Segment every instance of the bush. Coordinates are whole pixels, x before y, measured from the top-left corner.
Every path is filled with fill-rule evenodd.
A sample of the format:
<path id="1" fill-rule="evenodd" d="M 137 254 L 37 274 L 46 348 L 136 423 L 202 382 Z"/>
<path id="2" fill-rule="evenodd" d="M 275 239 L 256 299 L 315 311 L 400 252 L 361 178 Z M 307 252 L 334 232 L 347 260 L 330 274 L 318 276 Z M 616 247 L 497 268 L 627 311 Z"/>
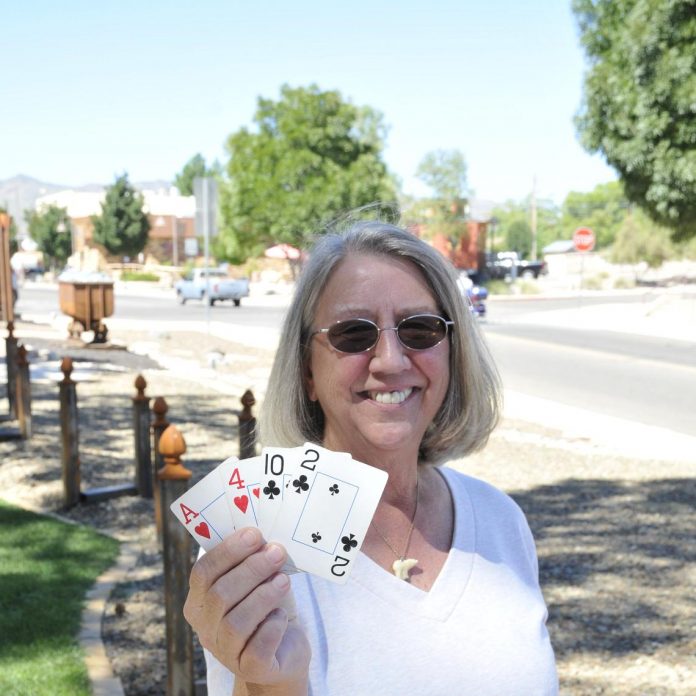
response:
<path id="1" fill-rule="evenodd" d="M 496 280 L 490 280 L 485 283 L 485 287 L 486 287 L 490 295 L 506 295 L 511 294 L 511 290 L 509 284 L 502 280 L 494 279 Z"/>
<path id="2" fill-rule="evenodd" d="M 157 282 L 160 280 L 159 276 L 157 274 L 145 272 L 127 271 L 123 271 L 121 275 L 121 280 L 126 281 L 134 281 Z"/>
<path id="3" fill-rule="evenodd" d="M 614 289 L 630 289 L 636 287 L 635 279 L 628 278 L 623 276 L 615 279 L 613 285 Z"/>

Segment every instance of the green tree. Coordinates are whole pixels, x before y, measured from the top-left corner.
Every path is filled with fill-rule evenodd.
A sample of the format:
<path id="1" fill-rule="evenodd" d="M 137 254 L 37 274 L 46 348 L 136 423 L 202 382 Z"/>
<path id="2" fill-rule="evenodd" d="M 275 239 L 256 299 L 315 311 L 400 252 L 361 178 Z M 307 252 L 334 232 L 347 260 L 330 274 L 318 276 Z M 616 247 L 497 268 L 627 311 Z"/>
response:
<path id="1" fill-rule="evenodd" d="M 396 196 L 394 184 L 382 159 L 385 131 L 380 114 L 369 107 L 358 107 L 343 99 L 339 91 L 322 91 L 316 86 L 294 88 L 284 85 L 278 102 L 259 97 L 254 120 L 256 132 L 243 128 L 230 136 L 226 144 L 230 157 L 227 169 L 228 180 L 220 186 L 220 232 L 214 243 L 215 255 L 236 263 L 260 254 L 266 246 L 281 242 L 301 247 L 328 222 L 346 211 L 380 201 L 394 202 Z"/>
<path id="2" fill-rule="evenodd" d="M 49 205 L 38 211 L 26 211 L 25 218 L 28 224 L 29 235 L 36 243 L 43 254 L 48 266 L 53 270 L 63 266 L 72 253 L 72 231 L 71 222 L 66 209 L 53 205 Z"/>
<path id="3" fill-rule="evenodd" d="M 524 259 L 530 254 L 532 245 L 531 214 L 530 208 L 531 202 L 529 198 L 519 202 L 511 200 L 493 210 L 492 214 L 496 221 L 496 227 L 493 232 L 489 226 L 489 244 L 495 251 L 508 250 L 517 251 Z M 560 238 L 560 210 L 552 201 L 544 200 L 537 200 L 537 248 L 540 250 L 553 241 Z"/>
<path id="4" fill-rule="evenodd" d="M 625 217 L 618 231 L 611 253 L 611 260 L 616 263 L 637 264 L 645 261 L 650 268 L 657 268 L 665 261 L 673 257 L 675 252 L 668 230 L 658 225 L 639 210 L 630 211 Z"/>
<path id="5" fill-rule="evenodd" d="M 143 209 L 144 201 L 142 195 L 129 183 L 127 173 L 115 179 L 115 184 L 107 188 L 105 199 L 101 205 L 102 211 L 101 215 L 91 217 L 94 228 L 93 238 L 95 243 L 100 244 L 112 255 L 134 257 L 144 249 L 147 243 L 150 229 L 150 224 L 148 218 Z"/>
<path id="6" fill-rule="evenodd" d="M 461 205 L 468 193 L 467 184 L 467 168 L 464 156 L 459 150 L 436 150 L 426 154 L 419 164 L 415 175 L 431 189 L 434 197 L 448 212 Z"/>
<path id="7" fill-rule="evenodd" d="M 182 196 L 190 196 L 194 195 L 194 179 L 197 177 L 212 177 L 219 178 L 223 172 L 220 163 L 216 161 L 208 168 L 204 157 L 199 153 L 191 158 L 184 166 L 174 179 L 174 183 Z"/>
<path id="8" fill-rule="evenodd" d="M 675 241 L 696 236 L 696 49 L 696 6 L 693 0 L 573 0 L 573 9 L 579 25 L 581 40 L 591 65 L 585 77 L 583 105 L 575 121 L 583 143 L 590 152 L 600 152 L 619 173 L 628 199 L 641 207 L 657 222 L 670 228 Z"/>
<path id="9" fill-rule="evenodd" d="M 431 191 L 433 197 L 423 201 L 421 207 L 427 208 L 427 231 L 430 236 L 440 233 L 454 241 L 465 231 L 466 207 L 468 193 L 467 184 L 467 169 L 464 155 L 459 150 L 436 150 L 426 154 L 419 164 L 415 174 Z"/>
<path id="10" fill-rule="evenodd" d="M 570 192 L 563 201 L 561 224 L 566 239 L 570 239 L 575 229 L 579 227 L 588 227 L 594 231 L 597 249 L 609 246 L 613 243 L 617 233 L 626 216 L 629 204 L 623 192 L 623 188 L 620 182 L 611 182 L 599 185 L 589 192 Z"/>

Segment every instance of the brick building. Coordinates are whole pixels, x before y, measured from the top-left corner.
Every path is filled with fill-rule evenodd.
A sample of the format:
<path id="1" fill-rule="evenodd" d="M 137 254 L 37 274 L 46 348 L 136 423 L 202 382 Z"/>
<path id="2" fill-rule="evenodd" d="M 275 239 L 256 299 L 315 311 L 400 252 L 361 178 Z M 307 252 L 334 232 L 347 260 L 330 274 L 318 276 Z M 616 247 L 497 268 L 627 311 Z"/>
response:
<path id="1" fill-rule="evenodd" d="M 148 216 L 150 223 L 149 241 L 144 251 L 145 256 L 154 257 L 157 261 L 171 263 L 176 266 L 182 264 L 186 257 L 186 250 L 192 248 L 191 242 L 185 240 L 195 240 L 195 198 L 191 196 L 181 196 L 175 188 L 170 189 L 141 190 L 144 200 L 144 210 Z M 67 210 L 67 214 L 71 221 L 73 252 L 81 252 L 94 246 L 92 241 L 93 227 L 90 216 L 101 214 L 101 205 L 105 197 L 105 190 L 91 191 L 64 190 L 37 198 L 35 204 L 37 211 L 48 205 L 54 205 Z"/>

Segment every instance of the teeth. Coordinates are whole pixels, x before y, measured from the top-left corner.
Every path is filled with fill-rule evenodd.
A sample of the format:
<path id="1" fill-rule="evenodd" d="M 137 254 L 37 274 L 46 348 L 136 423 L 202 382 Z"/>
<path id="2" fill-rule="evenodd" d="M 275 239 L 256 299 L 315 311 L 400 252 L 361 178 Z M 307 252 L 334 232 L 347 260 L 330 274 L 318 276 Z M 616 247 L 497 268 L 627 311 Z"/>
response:
<path id="1" fill-rule="evenodd" d="M 369 392 L 370 398 L 380 403 L 387 404 L 398 404 L 406 400 L 412 392 L 412 388 L 409 387 L 401 391 L 385 392 Z"/>

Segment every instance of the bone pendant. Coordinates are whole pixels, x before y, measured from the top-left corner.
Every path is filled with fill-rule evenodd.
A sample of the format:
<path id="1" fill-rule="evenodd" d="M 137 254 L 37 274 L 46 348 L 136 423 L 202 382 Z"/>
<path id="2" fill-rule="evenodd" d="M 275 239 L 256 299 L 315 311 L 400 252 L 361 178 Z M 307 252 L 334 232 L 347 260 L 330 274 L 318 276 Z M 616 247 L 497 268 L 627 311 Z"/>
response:
<path id="1" fill-rule="evenodd" d="M 418 561 L 412 558 L 408 558 L 406 559 L 401 559 L 394 561 L 392 568 L 396 577 L 403 580 L 408 580 L 410 570 L 417 565 Z"/>

